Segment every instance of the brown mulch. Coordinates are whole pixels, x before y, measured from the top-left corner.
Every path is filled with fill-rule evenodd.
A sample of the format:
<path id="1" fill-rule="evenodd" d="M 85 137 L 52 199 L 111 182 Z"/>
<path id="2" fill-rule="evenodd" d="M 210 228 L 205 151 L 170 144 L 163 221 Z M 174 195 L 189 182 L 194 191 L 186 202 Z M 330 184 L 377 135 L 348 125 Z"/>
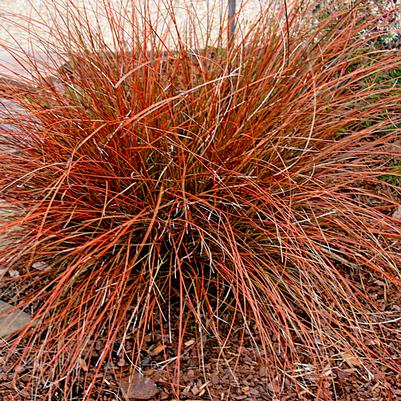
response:
<path id="1" fill-rule="evenodd" d="M 391 388 L 376 376 L 368 374 L 364 366 L 345 356 L 341 358 L 333 354 L 333 363 L 322 372 L 316 372 L 307 359 L 299 365 L 296 372 L 300 383 L 304 383 L 304 388 L 295 388 L 289 373 L 277 371 L 276 378 L 269 375 L 270 366 L 261 355 L 256 334 L 251 335 L 240 325 L 234 329 L 224 347 L 210 334 L 200 333 L 197 323 L 189 323 L 187 336 L 184 340 L 182 355 L 180 362 L 180 377 L 179 398 L 177 398 L 177 388 L 172 386 L 177 350 L 177 333 L 171 332 L 171 343 L 165 343 L 161 332 L 149 333 L 146 337 L 138 368 L 151 385 L 156 384 L 158 391 L 157 395 L 147 399 L 155 401 L 163 400 L 174 401 L 182 400 L 245 401 L 296 401 L 323 400 L 362 401 L 401 400 L 401 374 L 383 369 Z M 103 346 L 102 341 L 97 340 L 93 357 L 90 364 L 80 360 L 81 381 L 93 379 L 96 374 L 97 380 L 90 401 L 119 401 L 136 400 L 128 396 L 124 382 L 131 376 L 138 374 L 130 357 L 131 346 L 129 337 L 125 343 L 123 352 L 117 353 L 120 344 L 116 344 L 116 351 L 111 361 L 97 371 L 96 362 Z M 383 335 L 394 358 L 401 358 L 401 290 L 374 277 L 365 275 L 363 281 L 369 295 L 389 316 L 388 322 L 381 325 Z M 25 364 L 18 360 L 18 351 L 7 360 L 5 355 L 0 355 L 0 401 L 48 400 L 40 396 L 47 390 L 39 385 L 34 394 L 23 387 L 31 384 L 32 374 L 32 366 L 29 362 Z M 69 401 L 79 401 L 85 399 L 80 383 L 74 388 Z M 57 390 L 52 397 L 52 401 L 67 401 Z M 17 371 L 17 380 L 13 380 Z"/>

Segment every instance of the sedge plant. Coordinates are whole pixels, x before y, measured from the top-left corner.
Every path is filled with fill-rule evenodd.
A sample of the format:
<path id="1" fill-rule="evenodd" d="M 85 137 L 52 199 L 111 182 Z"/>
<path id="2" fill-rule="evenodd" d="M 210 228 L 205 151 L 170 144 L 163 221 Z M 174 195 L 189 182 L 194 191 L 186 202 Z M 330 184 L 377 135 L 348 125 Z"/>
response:
<path id="1" fill-rule="evenodd" d="M 312 365 L 321 381 L 315 390 L 316 399 L 321 399 L 328 368 L 348 356 L 362 375 L 380 375 L 384 368 L 397 373 L 401 365 L 389 350 L 382 329 L 388 316 L 368 293 L 363 282 L 369 275 L 398 286 L 400 282 L 401 255 L 395 246 L 401 239 L 401 221 L 391 215 L 400 204 L 399 188 L 381 178 L 400 156 L 401 93 L 394 85 L 376 85 L 376 78 L 401 67 L 401 55 L 395 51 L 375 49 L 375 17 L 363 18 L 359 5 L 346 3 L 321 19 L 311 12 L 312 4 L 295 0 L 283 7 L 274 2 L 250 24 L 238 24 L 233 37 L 227 42 L 227 23 L 199 32 L 199 19 L 192 9 L 185 30 L 180 27 L 178 11 L 166 6 L 168 21 L 161 32 L 148 8 L 115 8 L 111 2 L 103 2 L 108 34 L 70 1 L 68 8 L 58 10 L 66 23 L 52 26 L 52 38 L 40 38 L 47 50 L 46 73 L 36 60 L 7 47 L 15 58 L 30 64 L 30 75 L 16 85 L 3 76 L 0 95 L 19 108 L 2 113 L 0 136 L 0 198 L 2 202 L 0 254 L 0 267 L 20 273 L 2 275 L 2 285 L 15 291 L 5 300 L 32 312 L 34 323 L 2 345 L 9 355 L 16 351 L 33 366 L 25 393 L 60 394 L 67 398 L 75 384 L 79 382 L 86 397 L 96 397 L 88 370 L 99 371 L 111 358 L 116 343 L 133 342 L 129 361 L 139 367 L 144 336 L 150 329 L 170 327 L 178 333 L 177 356 L 172 383 L 179 384 L 180 360 L 189 318 L 218 339 L 223 350 L 237 324 L 256 335 L 255 342 L 268 364 L 272 379 L 283 372 L 299 390 L 308 385 L 298 375 L 303 362 Z M 100 339 L 104 342 L 101 354 L 93 361 L 94 343 Z"/>

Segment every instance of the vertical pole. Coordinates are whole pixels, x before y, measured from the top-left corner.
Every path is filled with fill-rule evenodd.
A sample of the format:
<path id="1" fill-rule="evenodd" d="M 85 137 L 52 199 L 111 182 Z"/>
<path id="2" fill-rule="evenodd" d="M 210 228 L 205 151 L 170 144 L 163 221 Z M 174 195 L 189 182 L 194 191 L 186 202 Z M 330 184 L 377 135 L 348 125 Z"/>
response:
<path id="1" fill-rule="evenodd" d="M 228 42 L 231 43 L 234 36 L 235 31 L 236 27 L 236 0 L 228 0 Z"/>

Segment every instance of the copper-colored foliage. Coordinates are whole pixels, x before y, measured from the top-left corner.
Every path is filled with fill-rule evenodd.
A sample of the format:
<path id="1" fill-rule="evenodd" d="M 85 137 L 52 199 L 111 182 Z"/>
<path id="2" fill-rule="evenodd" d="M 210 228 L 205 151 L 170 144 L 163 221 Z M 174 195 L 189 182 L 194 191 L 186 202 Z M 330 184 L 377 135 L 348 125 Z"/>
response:
<path id="1" fill-rule="evenodd" d="M 256 331 L 271 374 L 277 369 L 288 372 L 288 378 L 297 380 L 296 368 L 306 350 L 311 365 L 324 372 L 332 354 L 347 355 L 347 361 L 361 361 L 379 372 L 383 364 L 397 371 L 400 363 L 388 356 L 378 322 L 387 318 L 366 294 L 363 284 L 355 278 L 360 269 L 399 284 L 401 255 L 394 246 L 401 238 L 401 221 L 391 214 L 401 205 L 397 186 L 379 179 L 401 154 L 401 148 L 391 145 L 400 140 L 401 93 L 387 73 L 401 67 L 401 53 L 375 50 L 374 20 L 360 18 L 362 10 L 345 6 L 326 16 L 314 16 L 304 2 L 295 2 L 298 7 L 276 10 L 274 19 L 269 12 L 240 34 L 227 49 L 224 28 L 202 48 L 194 34 L 190 46 L 185 44 L 184 32 L 173 48 L 165 47 L 170 34 L 177 36 L 178 26 L 173 23 L 165 36 L 158 36 L 148 24 L 132 23 L 132 32 L 122 29 L 117 12 L 110 8 L 108 18 L 114 41 L 112 47 L 80 13 L 71 13 L 67 29 L 56 31 L 59 47 L 49 51 L 50 78 L 37 74 L 21 88 L 1 87 L 2 93 L 22 107 L 23 113 L 9 113 L 0 133 L 0 199 L 10 206 L 1 224 L 0 266 L 18 268 L 18 277 L 4 276 L 7 283 L 17 289 L 16 306 L 32 306 L 37 324 L 30 332 L 24 331 L 16 341 L 24 341 L 24 357 L 36 356 L 38 373 L 34 380 L 54 380 L 66 395 L 77 378 L 78 359 L 94 370 L 108 361 L 117 338 L 122 345 L 127 335 L 134 339 L 131 361 L 137 364 L 145 332 L 160 322 L 154 316 L 162 316 L 180 333 L 179 353 L 183 351 L 188 312 L 218 337 L 222 344 L 240 317 L 251 322 L 248 329 Z M 107 339 L 97 362 L 90 361 L 94 340 Z M 62 54 L 68 62 L 62 69 L 51 62 L 53 53 Z M 172 320 L 170 311 L 173 303 L 179 307 L 179 320 Z M 221 313 L 231 317 L 226 326 L 220 320 Z M 179 360 L 177 356 L 175 380 L 179 380 Z"/>

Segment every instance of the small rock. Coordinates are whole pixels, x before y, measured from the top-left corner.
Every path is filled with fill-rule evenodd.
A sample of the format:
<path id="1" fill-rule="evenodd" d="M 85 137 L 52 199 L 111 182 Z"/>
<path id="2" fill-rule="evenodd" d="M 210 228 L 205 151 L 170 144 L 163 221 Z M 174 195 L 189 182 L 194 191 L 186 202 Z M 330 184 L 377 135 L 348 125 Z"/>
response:
<path id="1" fill-rule="evenodd" d="M 32 264 L 32 268 L 36 270 L 43 271 L 48 266 L 46 262 L 40 261 L 38 262 L 36 262 Z"/>
<path id="2" fill-rule="evenodd" d="M 250 390 L 250 394 L 253 396 L 257 397 L 260 396 L 260 390 L 259 392 L 258 388 L 251 388 Z"/>
<path id="3" fill-rule="evenodd" d="M 263 377 L 267 376 L 268 371 L 266 367 L 262 366 L 259 369 L 259 375 Z"/>
<path id="4" fill-rule="evenodd" d="M 192 387 L 191 391 L 194 396 L 197 396 L 198 395 L 200 391 L 198 386 L 196 384 Z"/>
<path id="5" fill-rule="evenodd" d="M 14 333 L 19 331 L 24 328 L 27 324 L 31 323 L 31 316 L 24 312 L 18 309 L 16 310 L 12 310 L 13 306 L 0 300 L 0 338 Z M 8 314 L 7 311 L 11 311 Z"/>
<path id="6" fill-rule="evenodd" d="M 148 400 L 154 397 L 158 393 L 158 389 L 156 385 L 153 380 L 144 376 L 140 374 L 136 374 L 129 377 L 119 380 L 119 385 L 124 394 L 125 398 L 128 400 Z"/>
<path id="7" fill-rule="evenodd" d="M 124 356 L 121 356 L 119 360 L 117 362 L 117 366 L 122 367 L 124 367 L 126 364 L 126 360 L 125 362 Z"/>
<path id="8" fill-rule="evenodd" d="M 216 385 L 220 383 L 220 379 L 218 375 L 219 374 L 213 373 L 211 376 L 211 381 L 213 385 Z"/>
<path id="9" fill-rule="evenodd" d="M 394 218 L 401 219 L 401 206 L 399 206 L 394 212 L 392 216 Z"/>

